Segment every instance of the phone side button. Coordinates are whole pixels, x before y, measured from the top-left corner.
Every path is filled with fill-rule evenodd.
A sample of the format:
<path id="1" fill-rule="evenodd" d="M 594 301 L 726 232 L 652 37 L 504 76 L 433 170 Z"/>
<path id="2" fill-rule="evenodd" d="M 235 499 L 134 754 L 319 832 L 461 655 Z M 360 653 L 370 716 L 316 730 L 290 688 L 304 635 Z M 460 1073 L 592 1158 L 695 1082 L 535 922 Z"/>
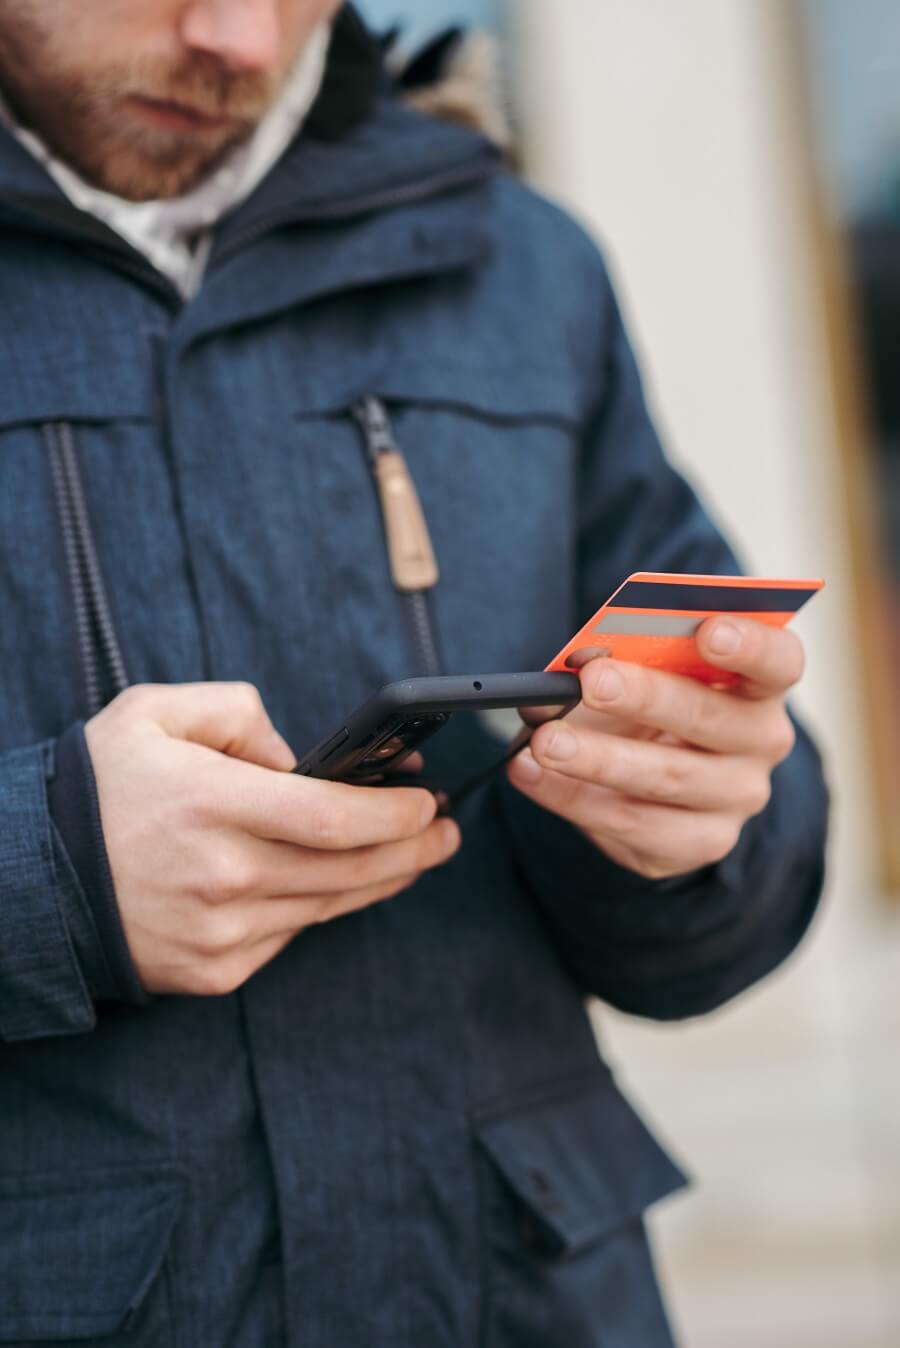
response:
<path id="1" fill-rule="evenodd" d="M 346 727 L 332 737 L 320 751 L 318 757 L 320 763 L 324 762 L 328 759 L 346 742 L 351 732 Z"/>

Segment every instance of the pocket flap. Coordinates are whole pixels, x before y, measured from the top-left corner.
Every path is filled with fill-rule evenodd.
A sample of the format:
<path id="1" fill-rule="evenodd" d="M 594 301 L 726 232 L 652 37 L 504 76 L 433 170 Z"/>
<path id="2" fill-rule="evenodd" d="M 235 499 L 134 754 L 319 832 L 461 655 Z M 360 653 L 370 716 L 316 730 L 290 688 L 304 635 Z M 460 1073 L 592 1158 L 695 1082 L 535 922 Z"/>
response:
<path id="1" fill-rule="evenodd" d="M 597 1074 L 572 1092 L 524 1111 L 482 1122 L 477 1129 L 478 1139 L 520 1201 L 527 1207 L 550 1247 L 556 1254 L 570 1254 L 595 1242 L 666 1195 L 688 1183 L 685 1176 L 670 1159 L 617 1088 L 610 1074 L 598 1068 Z"/>
<path id="2" fill-rule="evenodd" d="M 176 1172 L 155 1168 L 0 1178 L 0 1342 L 39 1339 L 43 1341 L 89 1339 L 116 1331 L 141 1303 L 159 1272 L 183 1199 L 183 1181 Z"/>
<path id="3" fill-rule="evenodd" d="M 14 361 L 13 368 L 18 377 L 6 379 L 0 391 L 0 427 L 6 428 L 18 425 L 38 425 L 56 421 L 87 422 L 148 421 L 153 415 L 149 377 L 144 366 L 132 355 L 129 360 L 103 359 L 101 375 L 87 376 L 81 365 L 58 361 L 44 367 L 30 363 L 19 375 Z"/>
<path id="4" fill-rule="evenodd" d="M 394 351 L 389 360 L 375 367 L 354 371 L 338 360 L 324 370 L 298 370 L 296 387 L 299 417 L 340 414 L 363 396 L 373 395 L 394 406 L 458 410 L 499 422 L 546 421 L 556 424 L 577 425 L 583 413 L 579 391 L 571 369 L 546 364 L 527 368 L 484 362 L 448 362 L 446 358 L 412 357 Z"/>

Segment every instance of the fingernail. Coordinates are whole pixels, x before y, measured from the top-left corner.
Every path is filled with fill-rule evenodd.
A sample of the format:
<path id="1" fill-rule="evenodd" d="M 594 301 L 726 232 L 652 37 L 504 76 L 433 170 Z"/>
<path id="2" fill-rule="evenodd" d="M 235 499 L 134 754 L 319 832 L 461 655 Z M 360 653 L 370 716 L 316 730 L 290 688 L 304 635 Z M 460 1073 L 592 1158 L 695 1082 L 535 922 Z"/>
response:
<path id="1" fill-rule="evenodd" d="M 595 701 L 610 702 L 617 700 L 622 696 L 625 690 L 624 681 L 620 672 L 616 669 L 607 667 L 602 670 L 593 682 L 592 695 Z"/>
<path id="2" fill-rule="evenodd" d="M 735 654 L 741 645 L 742 637 L 740 632 L 733 624 L 726 622 L 720 622 L 714 627 L 709 639 L 709 649 L 714 654 L 727 657 Z"/>
<path id="3" fill-rule="evenodd" d="M 515 772 L 522 781 L 531 784 L 537 783 L 542 775 L 542 769 L 533 756 L 530 749 L 525 749 L 512 760 Z"/>
<path id="4" fill-rule="evenodd" d="M 543 746 L 543 754 L 547 757 L 562 762 L 572 759 L 577 752 L 578 744 L 576 737 L 568 730 L 560 728 L 550 732 Z"/>

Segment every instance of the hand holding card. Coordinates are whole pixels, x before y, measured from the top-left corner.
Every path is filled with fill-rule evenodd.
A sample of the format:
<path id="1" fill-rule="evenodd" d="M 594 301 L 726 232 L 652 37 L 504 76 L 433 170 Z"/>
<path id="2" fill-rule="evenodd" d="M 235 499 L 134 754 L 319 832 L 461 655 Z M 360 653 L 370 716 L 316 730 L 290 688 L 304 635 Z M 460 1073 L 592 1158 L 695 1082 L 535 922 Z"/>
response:
<path id="1" fill-rule="evenodd" d="M 565 720 L 546 723 L 535 729 L 530 745 L 508 767 L 512 783 L 537 803 L 578 827 L 598 848 L 621 865 L 653 880 L 680 875 L 717 863 L 733 849 L 747 821 L 767 806 L 772 772 L 791 752 L 796 735 L 786 706 L 786 695 L 803 674 L 802 643 L 784 627 L 822 582 L 639 573 L 628 580 L 550 664 L 550 670 L 580 665 L 581 702 Z"/>

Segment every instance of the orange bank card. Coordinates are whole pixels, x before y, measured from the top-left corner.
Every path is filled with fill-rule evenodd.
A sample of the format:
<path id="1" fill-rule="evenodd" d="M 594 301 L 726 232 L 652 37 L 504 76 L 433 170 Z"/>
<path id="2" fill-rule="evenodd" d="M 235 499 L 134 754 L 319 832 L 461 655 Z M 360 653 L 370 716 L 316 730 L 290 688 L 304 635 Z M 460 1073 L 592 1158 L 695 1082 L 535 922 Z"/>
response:
<path id="1" fill-rule="evenodd" d="M 738 676 L 728 674 L 700 659 L 694 638 L 701 624 L 712 616 L 729 614 L 754 618 L 774 627 L 784 627 L 824 584 L 823 579 L 794 579 L 637 572 L 630 576 L 546 667 L 547 671 L 564 672 L 574 667 L 567 662 L 574 652 L 583 650 L 692 677 L 721 687 L 737 683 Z"/>

